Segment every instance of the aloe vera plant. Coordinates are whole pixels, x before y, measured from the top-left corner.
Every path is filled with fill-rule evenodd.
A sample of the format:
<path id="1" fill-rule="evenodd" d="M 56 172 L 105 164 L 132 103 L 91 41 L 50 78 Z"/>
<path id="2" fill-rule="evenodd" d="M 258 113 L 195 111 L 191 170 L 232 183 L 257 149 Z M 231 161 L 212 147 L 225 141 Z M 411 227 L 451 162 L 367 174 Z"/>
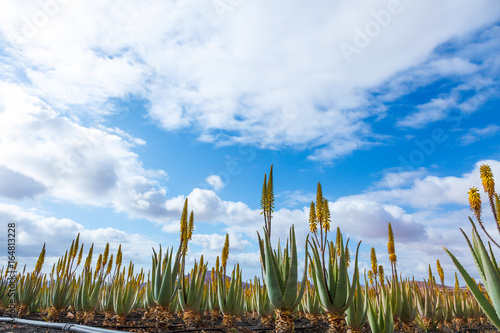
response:
<path id="1" fill-rule="evenodd" d="M 401 282 L 401 310 L 399 318 L 404 330 L 407 332 L 415 332 L 414 322 L 416 318 L 418 313 L 417 306 L 415 300 L 413 284 L 407 280 Z"/>
<path id="2" fill-rule="evenodd" d="M 234 268 L 231 275 L 231 280 L 229 283 L 226 277 L 222 277 L 219 273 L 218 278 L 218 299 L 219 307 L 224 316 L 222 324 L 223 327 L 234 327 L 234 316 L 238 315 L 242 311 L 243 303 L 243 290 L 241 276 L 241 270 L 238 263 Z"/>
<path id="3" fill-rule="evenodd" d="M 260 317 L 262 325 L 265 327 L 271 327 L 272 323 L 274 308 L 269 298 L 267 288 L 265 284 L 261 287 L 260 280 L 255 276 L 253 287 L 253 301 L 254 307 L 257 313 Z"/>
<path id="4" fill-rule="evenodd" d="M 158 255 L 153 249 L 151 279 L 151 297 L 156 307 L 153 312 L 153 315 L 158 327 L 165 324 L 172 320 L 172 314 L 169 309 L 170 304 L 174 301 L 177 296 L 179 285 L 176 281 L 180 268 L 181 252 L 179 248 L 174 258 L 173 253 L 173 248 L 167 251 L 164 258 L 163 258 L 162 254 L 161 246 Z"/>
<path id="5" fill-rule="evenodd" d="M 270 243 L 269 235 L 265 231 L 263 240 L 258 233 L 259 243 L 262 265 L 270 301 L 276 309 L 276 332 L 280 333 L 285 332 L 294 332 L 293 310 L 298 306 L 302 298 L 305 289 L 307 276 L 307 270 L 304 271 L 300 289 L 298 292 L 298 265 L 296 241 L 294 228 L 293 224 L 289 232 L 289 239 L 282 254 L 280 249 L 276 252 L 273 251 Z M 304 267 L 307 267 L 307 246 Z"/>
<path id="6" fill-rule="evenodd" d="M 30 304 L 31 303 L 36 300 L 38 294 L 42 286 L 43 276 L 40 272 L 43 265 L 44 260 L 45 256 L 45 244 L 44 244 L 33 272 L 25 274 L 25 266 L 22 274 L 18 274 L 16 294 L 16 300 L 19 305 L 18 317 L 23 318 L 27 311 Z"/>
<path id="7" fill-rule="evenodd" d="M 75 308 L 77 311 L 77 322 L 82 322 L 87 324 L 93 321 L 95 317 L 95 312 L 94 312 L 97 307 L 100 300 L 100 294 L 102 286 L 102 281 L 100 277 L 92 278 L 92 271 L 88 271 L 84 272 L 83 276 L 78 280 L 74 298 Z M 81 312 L 83 316 L 79 317 L 79 312 Z"/>
<path id="8" fill-rule="evenodd" d="M 368 305 L 368 319 L 371 329 L 373 333 L 393 333 L 394 331 L 393 312 L 389 294 L 386 294 L 381 297 L 378 303 L 375 297 L 373 300 L 369 300 Z"/>
<path id="9" fill-rule="evenodd" d="M 203 261 L 203 257 L 201 257 L 199 265 L 195 260 L 194 266 L 189 277 L 184 277 L 184 274 L 181 274 L 180 286 L 178 292 L 178 299 L 180 307 L 184 313 L 184 321 L 188 327 L 194 327 L 198 325 L 201 319 L 201 315 L 204 310 L 204 304 L 206 296 L 204 293 L 204 282 L 207 269 L 206 265 Z"/>
<path id="10" fill-rule="evenodd" d="M 101 293 L 105 278 L 109 273 L 106 269 L 106 264 L 108 264 L 109 248 L 109 242 L 105 248 L 104 254 L 100 254 L 97 261 L 94 274 L 90 266 L 91 257 L 87 260 L 81 276 L 78 279 L 78 281 L 73 302 L 73 306 L 77 310 L 76 315 L 77 322 L 81 322 L 88 324 L 94 321 L 95 317 L 95 311 L 99 304 Z"/>
<path id="11" fill-rule="evenodd" d="M 217 277 L 218 273 L 215 272 L 220 270 L 217 263 L 217 268 L 213 267 L 211 273 L 211 279 L 208 285 L 207 301 L 207 305 L 210 311 L 211 320 L 214 324 L 218 321 L 220 310 L 218 299 L 217 288 L 218 290 Z M 218 256 L 217 261 L 218 263 Z"/>
<path id="12" fill-rule="evenodd" d="M 126 322 L 126 315 L 130 313 L 133 309 L 140 289 L 141 281 L 141 277 L 133 277 L 133 267 L 131 262 L 127 275 L 124 267 L 122 272 L 117 275 L 113 288 L 113 310 L 116 315 L 116 320 L 118 325 L 124 325 Z"/>
<path id="13" fill-rule="evenodd" d="M 387 288 L 383 287 L 381 288 L 382 294 L 389 293 L 389 299 L 391 303 L 391 307 L 393 312 L 393 318 L 394 324 L 396 329 L 399 329 L 400 323 L 400 318 L 402 310 L 402 298 L 401 285 L 396 275 L 393 275 L 389 280 Z"/>
<path id="14" fill-rule="evenodd" d="M 369 300 L 367 291 L 363 292 L 358 277 L 357 282 L 356 290 L 353 297 L 353 300 L 350 305 L 346 311 L 346 323 L 352 333 L 359 333 L 367 321 L 367 316 L 368 306 Z M 367 285 L 367 283 L 364 284 Z"/>
<path id="15" fill-rule="evenodd" d="M 318 325 L 321 315 L 323 311 L 320 304 L 314 288 L 309 281 L 306 281 L 307 285 L 301 303 L 302 309 L 305 313 L 307 318 L 311 321 L 311 325 L 315 326 Z"/>
<path id="16" fill-rule="evenodd" d="M 60 258 L 57 263 L 53 267 L 50 275 L 51 281 L 46 295 L 47 299 L 46 303 L 49 308 L 48 315 L 48 319 L 52 321 L 58 321 L 59 314 L 62 310 L 67 309 L 71 302 L 76 288 L 75 272 L 82 259 L 83 243 L 78 253 L 79 234 L 74 242 L 73 241 L 69 251 L 66 251 L 64 257 Z M 91 255 L 93 247 L 90 248 L 85 265 L 86 267 L 90 266 Z"/>
<path id="17" fill-rule="evenodd" d="M 9 306 L 10 302 L 9 291 L 8 293 L 9 285 L 9 281 L 7 278 L 9 271 L 7 270 L 6 269 L 4 274 L 4 270 L 3 266 L 0 270 L 0 310 L 4 310 Z"/>
<path id="18" fill-rule="evenodd" d="M 437 325 L 440 318 L 438 299 L 437 294 L 434 289 L 434 284 L 431 282 L 426 282 L 423 289 L 420 291 L 417 287 L 417 292 L 415 293 L 417 304 L 418 314 L 417 321 L 422 328 L 422 329 L 427 330 L 432 328 Z"/>
<path id="19" fill-rule="evenodd" d="M 444 248 L 451 258 L 464 279 L 467 285 L 488 318 L 497 329 L 500 329 L 500 271 L 498 263 L 497 263 L 490 244 L 488 251 L 479 234 L 474 222 L 469 218 L 472 225 L 472 242 L 463 230 L 461 230 L 469 246 L 472 255 L 476 264 L 481 279 L 490 298 L 491 303 L 479 288 L 465 269 L 458 260 L 448 249 Z"/>
<path id="20" fill-rule="evenodd" d="M 329 256 L 326 267 L 323 266 L 318 244 L 314 240 L 311 245 L 312 249 L 312 271 L 313 281 L 317 291 L 321 305 L 327 313 L 329 324 L 329 332 L 336 332 L 344 331 L 346 326 L 345 319 L 345 312 L 351 304 L 356 289 L 358 276 L 358 257 L 360 242 L 358 244 L 356 252 L 354 271 L 352 285 L 350 285 L 347 266 L 346 253 L 349 241 L 347 241 L 344 248 L 343 237 L 338 227 L 337 234 L 338 245 L 336 249 L 332 241 L 330 242 L 329 249 Z"/>

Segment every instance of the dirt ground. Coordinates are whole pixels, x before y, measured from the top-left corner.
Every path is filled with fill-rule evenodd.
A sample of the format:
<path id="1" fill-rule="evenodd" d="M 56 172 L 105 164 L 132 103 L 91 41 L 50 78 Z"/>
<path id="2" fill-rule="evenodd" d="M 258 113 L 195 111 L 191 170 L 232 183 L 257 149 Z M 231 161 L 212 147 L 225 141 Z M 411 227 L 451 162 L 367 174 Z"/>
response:
<path id="1" fill-rule="evenodd" d="M 201 326 L 195 329 L 187 329 L 181 320 L 175 316 L 173 321 L 167 327 L 156 328 L 154 322 L 141 322 L 142 314 L 138 312 L 130 314 L 127 318 L 127 326 L 103 326 L 104 316 L 98 313 L 95 321 L 91 326 L 119 330 L 126 332 L 159 333 L 168 332 L 172 333 L 191 332 L 223 332 L 246 333 L 268 333 L 273 332 L 273 327 L 263 327 L 258 319 L 247 317 L 240 321 L 235 321 L 235 327 L 230 329 L 225 329 L 221 327 L 222 317 L 216 322 L 210 322 L 207 318 L 205 326 Z M 0 333 L 19 333 L 23 332 L 30 333 L 59 333 L 63 330 L 55 329 L 49 329 L 37 326 L 6 323 L 0 323 Z M 319 325 L 311 326 L 310 320 L 303 318 L 299 318 L 295 320 L 295 330 L 299 333 L 321 333 L 326 332 L 328 328 L 326 322 L 320 322 Z M 486 325 L 479 327 L 467 328 L 453 331 L 446 329 L 440 333 L 487 333 L 500 332 L 490 325 Z M 60 313 L 59 322 L 68 323 L 76 323 L 73 317 L 67 315 L 67 313 Z M 30 320 L 36 320 L 44 322 L 44 313 L 38 314 L 29 314 L 24 318 Z M 370 332 L 368 325 L 365 325 L 363 332 Z M 440 331 L 426 331 L 432 333 L 436 333 Z M 418 333 L 424 332 L 419 329 Z"/>

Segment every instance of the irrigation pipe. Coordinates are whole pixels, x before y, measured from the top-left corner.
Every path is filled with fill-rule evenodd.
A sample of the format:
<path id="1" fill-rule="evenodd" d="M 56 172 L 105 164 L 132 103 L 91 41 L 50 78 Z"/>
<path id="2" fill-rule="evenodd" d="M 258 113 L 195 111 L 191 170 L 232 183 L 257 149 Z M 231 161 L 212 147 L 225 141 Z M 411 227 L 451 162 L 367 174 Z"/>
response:
<path id="1" fill-rule="evenodd" d="M 55 329 L 59 329 L 63 331 L 71 332 L 84 333 L 112 333 L 110 332 L 123 333 L 127 331 L 122 331 L 106 329 L 81 325 L 70 323 L 60 323 L 46 322 L 31 320 L 7 317 L 0 317 L 0 322 L 5 322 L 15 324 L 22 324 L 42 327 Z"/>

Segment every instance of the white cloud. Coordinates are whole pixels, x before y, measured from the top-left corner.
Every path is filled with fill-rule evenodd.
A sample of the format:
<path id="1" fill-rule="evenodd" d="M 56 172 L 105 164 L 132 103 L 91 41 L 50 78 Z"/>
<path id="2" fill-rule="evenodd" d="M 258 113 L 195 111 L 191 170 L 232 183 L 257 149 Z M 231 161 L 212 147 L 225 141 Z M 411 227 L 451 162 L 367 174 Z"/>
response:
<path id="1" fill-rule="evenodd" d="M 427 237 L 424 225 L 415 221 L 412 215 L 407 213 L 400 207 L 393 205 L 385 204 L 375 201 L 364 200 L 346 197 L 336 201 L 331 206 L 331 210 L 333 218 L 335 224 L 340 226 L 341 230 L 353 235 L 360 239 L 374 240 L 387 237 L 387 224 L 391 223 L 396 237 L 402 241 L 410 241 L 415 242 L 420 241 L 424 241 Z"/>
<path id="2" fill-rule="evenodd" d="M 9 198 L 15 199 L 32 198 L 38 194 L 45 192 L 47 189 L 44 185 L 38 182 L 32 178 L 11 170 L 4 166 L 0 165 L 0 195 Z"/>
<path id="3" fill-rule="evenodd" d="M 1 172 L 10 174 L 10 178 L 5 178 L 0 185 L 0 195 L 12 198 L 32 197 L 37 194 L 44 194 L 51 197 L 75 203 L 96 206 L 107 206 L 136 217 L 146 217 L 154 220 L 158 216 L 164 216 L 168 213 L 164 205 L 166 191 L 159 185 L 159 181 L 167 176 L 162 170 L 148 170 L 144 169 L 138 155 L 130 151 L 133 147 L 144 142 L 121 131 L 100 126 L 94 127 L 85 127 L 70 119 L 59 114 L 39 98 L 31 96 L 22 88 L 12 84 L 0 83 L 0 158 L 7 165 L 0 165 Z M 8 182 L 15 179 L 18 186 L 8 186 Z"/>
<path id="4" fill-rule="evenodd" d="M 427 172 L 424 167 L 414 171 L 398 171 L 400 172 L 389 170 L 384 173 L 383 178 L 379 181 L 375 182 L 374 185 L 378 187 L 383 187 L 396 188 L 404 186 L 409 185 L 416 179 L 424 176 Z"/>
<path id="5" fill-rule="evenodd" d="M 27 265 L 27 269 L 33 269 L 44 243 L 46 243 L 46 258 L 44 271 L 50 271 L 52 264 L 69 249 L 72 242 L 80 232 L 80 240 L 84 245 L 84 254 L 85 256 L 93 242 L 94 246 L 94 254 L 102 252 L 109 241 L 111 254 L 116 252 L 120 243 L 122 247 L 124 264 L 131 260 L 141 266 L 149 266 L 152 247 L 156 245 L 151 239 L 140 234 L 129 233 L 113 228 L 88 229 L 81 224 L 66 218 L 60 218 L 48 217 L 47 214 L 34 209 L 26 209 L 16 205 L 0 203 L 0 220 L 16 223 L 16 258 L 21 266 Z M 0 256 L 0 265 L 4 265 L 6 261 L 4 252 Z M 1 248 L 6 248 L 6 238 L 1 238 L 0 243 Z"/>
<path id="6" fill-rule="evenodd" d="M 468 145 L 473 143 L 479 141 L 484 138 L 494 137 L 500 130 L 500 126 L 495 125 L 493 124 L 489 124 L 489 125 L 483 128 L 473 128 L 469 129 L 467 133 L 460 138 L 458 140 L 461 145 Z"/>
<path id="7" fill-rule="evenodd" d="M 444 119 L 447 115 L 447 111 L 451 108 L 456 106 L 456 101 L 449 97 L 447 98 L 442 98 L 434 99 L 427 103 L 423 105 L 417 107 L 418 111 L 406 117 L 402 120 L 398 122 L 398 126 L 404 127 L 421 128 L 430 123 L 438 121 Z"/>
<path id="8" fill-rule="evenodd" d="M 286 207 L 291 207 L 299 205 L 306 205 L 315 200 L 317 194 L 313 193 L 305 193 L 304 191 L 300 190 L 295 190 L 293 191 L 284 191 L 279 193 L 279 196 L 277 196 L 277 199 L 280 199 Z"/>
<path id="9" fill-rule="evenodd" d="M 483 160 L 476 163 L 473 170 L 458 177 L 454 176 L 440 177 L 429 175 L 421 178 L 417 178 L 405 188 L 398 188 L 397 183 L 393 184 L 393 188 L 386 190 L 373 190 L 353 197 L 359 198 L 410 206 L 418 209 L 423 208 L 437 207 L 443 205 L 449 204 L 468 205 L 468 198 L 467 193 L 470 187 L 476 186 L 480 183 L 479 170 L 479 166 L 483 164 L 489 164 L 494 174 L 500 174 L 500 162 L 495 160 Z"/>
<path id="10" fill-rule="evenodd" d="M 225 185 L 220 176 L 216 175 L 211 175 L 206 178 L 206 182 L 211 186 L 212 186 L 215 191 L 217 191 L 223 188 L 224 188 Z"/>
<path id="11" fill-rule="evenodd" d="M 40 97 L 56 110 L 74 114 L 87 113 L 96 118 L 116 111 L 110 99 L 138 96 L 148 102 L 150 117 L 167 130 L 191 127 L 196 128 L 200 139 L 220 144 L 237 143 L 253 144 L 263 147 L 284 147 L 312 148 L 311 159 L 328 160 L 345 156 L 355 150 L 367 148 L 381 140 L 368 123 L 368 117 L 384 114 L 383 99 L 402 90 L 395 85 L 390 86 L 396 91 L 373 97 L 372 92 L 393 81 L 414 82 L 404 71 L 425 68 L 426 76 L 431 82 L 441 78 L 472 75 L 484 68 L 470 61 L 473 54 L 443 56 L 433 52 L 438 45 L 471 32 L 498 20 L 500 5 L 493 0 L 467 1 L 402 1 L 397 14 L 392 15 L 379 34 L 371 37 L 368 45 L 361 47 L 348 64 L 339 46 L 343 43 L 355 43 L 357 31 L 377 24 L 374 15 L 388 8 L 387 0 L 366 0 L 359 6 L 322 0 L 312 5 L 279 1 L 271 3 L 260 1 L 246 2 L 226 13 L 222 22 L 211 1 L 201 3 L 194 1 L 155 1 L 139 6 L 134 1 L 124 1 L 118 9 L 112 1 L 69 2 L 48 10 L 33 0 L 21 2 L 8 1 L 0 15 L 0 28 L 8 43 L 7 51 L 11 58 L 7 72 L 12 79 L 25 82 L 32 87 L 32 94 Z M 34 23 L 34 16 L 50 11 L 47 22 L 29 32 L 26 28 Z M 433 121 L 442 117 L 441 113 L 429 110 L 422 121 Z M 494 40 L 496 34 L 485 36 Z"/>
<path id="12" fill-rule="evenodd" d="M 221 252 L 225 242 L 225 235 L 213 234 L 193 234 L 192 243 L 201 246 L 205 249 L 214 250 Z M 231 233 L 229 235 L 230 250 L 240 251 L 244 252 L 249 244 L 249 241 L 243 240 L 241 234 Z"/>

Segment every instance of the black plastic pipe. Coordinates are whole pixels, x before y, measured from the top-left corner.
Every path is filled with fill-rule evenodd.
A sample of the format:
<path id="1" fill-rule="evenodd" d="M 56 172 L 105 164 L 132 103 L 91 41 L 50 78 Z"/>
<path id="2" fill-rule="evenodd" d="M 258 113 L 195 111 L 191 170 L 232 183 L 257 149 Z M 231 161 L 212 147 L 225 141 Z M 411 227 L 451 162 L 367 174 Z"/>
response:
<path id="1" fill-rule="evenodd" d="M 22 324 L 41 327 L 57 329 L 68 332 L 87 333 L 108 333 L 112 332 L 121 333 L 128 332 L 126 331 L 121 331 L 80 325 L 72 323 L 60 323 L 46 322 L 31 320 L 7 317 L 0 317 L 0 322 L 5 322 L 15 324 Z"/>

